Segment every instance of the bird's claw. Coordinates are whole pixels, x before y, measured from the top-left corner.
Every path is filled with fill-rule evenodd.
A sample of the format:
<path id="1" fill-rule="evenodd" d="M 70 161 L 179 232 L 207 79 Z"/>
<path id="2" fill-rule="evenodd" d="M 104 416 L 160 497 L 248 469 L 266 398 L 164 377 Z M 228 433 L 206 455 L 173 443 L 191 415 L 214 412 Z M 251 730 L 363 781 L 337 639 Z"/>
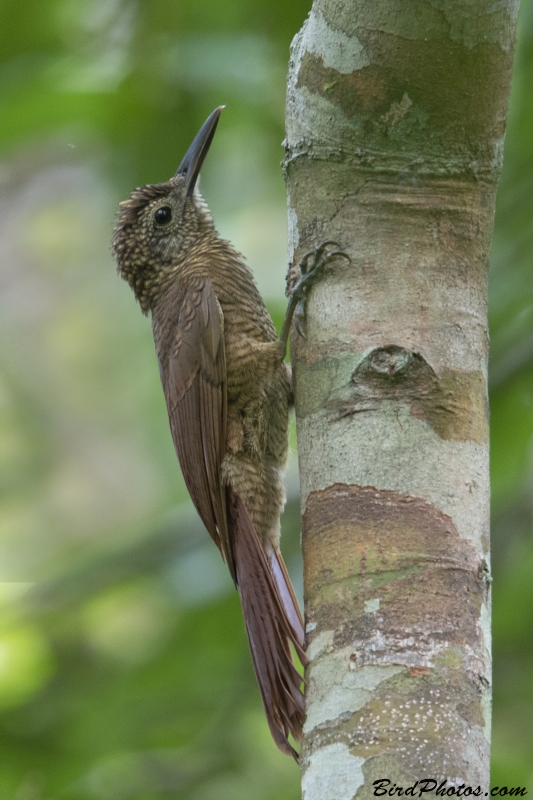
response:
<path id="1" fill-rule="evenodd" d="M 304 255 L 299 263 L 299 265 L 302 276 L 307 273 L 307 265 L 310 258 L 313 257 L 313 262 L 310 271 L 313 271 L 313 269 L 321 259 L 324 252 L 328 246 L 334 246 L 338 248 L 341 246 L 335 241 L 327 240 L 315 249 L 308 252 Z"/>
<path id="2" fill-rule="evenodd" d="M 297 332 L 302 338 L 306 338 L 305 332 L 302 328 L 302 323 L 305 323 L 305 303 L 303 297 L 298 303 L 295 310 L 294 315 L 294 322 L 295 328 Z"/>
<path id="3" fill-rule="evenodd" d="M 326 241 L 316 248 L 304 255 L 299 264 L 301 273 L 301 277 L 292 290 L 292 297 L 298 300 L 294 315 L 294 323 L 297 333 L 305 339 L 305 334 L 302 328 L 302 324 L 305 323 L 307 293 L 309 289 L 314 282 L 320 275 L 328 264 L 336 258 L 341 257 L 351 261 L 349 255 L 342 250 L 338 249 L 331 252 L 327 252 L 327 248 L 331 246 L 340 248 L 340 245 L 334 241 Z M 313 259 L 309 266 L 309 259 Z"/>

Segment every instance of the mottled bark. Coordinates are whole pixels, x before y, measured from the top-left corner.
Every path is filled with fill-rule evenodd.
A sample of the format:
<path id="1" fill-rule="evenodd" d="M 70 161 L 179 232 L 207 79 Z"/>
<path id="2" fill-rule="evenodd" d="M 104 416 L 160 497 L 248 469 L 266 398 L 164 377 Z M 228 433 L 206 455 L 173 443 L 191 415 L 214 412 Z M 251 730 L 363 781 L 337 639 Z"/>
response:
<path id="1" fill-rule="evenodd" d="M 304 800 L 343 800 L 373 796 L 373 781 L 386 778 L 405 787 L 426 778 L 488 789 L 490 720 L 490 621 L 487 355 L 487 277 L 496 183 L 500 173 L 518 2 L 431 0 L 315 0 L 309 19 L 293 42 L 288 91 L 286 157 L 291 263 L 327 238 L 335 240 L 351 255 L 351 263 L 336 261 L 309 294 L 305 340 L 293 335 L 291 340 L 301 478 L 306 619 L 310 665 L 307 672 L 307 718 L 301 761 Z M 293 266 L 287 278 L 291 286 L 297 272 Z"/>

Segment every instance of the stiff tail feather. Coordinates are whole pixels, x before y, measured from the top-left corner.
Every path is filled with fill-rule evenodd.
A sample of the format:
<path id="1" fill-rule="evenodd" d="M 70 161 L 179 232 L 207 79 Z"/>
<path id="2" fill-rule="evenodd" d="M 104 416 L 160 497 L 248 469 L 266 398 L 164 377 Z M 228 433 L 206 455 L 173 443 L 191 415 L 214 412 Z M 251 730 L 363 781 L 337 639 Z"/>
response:
<path id="1" fill-rule="evenodd" d="M 301 740 L 305 712 L 303 695 L 300 688 L 302 679 L 293 662 L 290 643 L 294 646 L 302 663 L 306 664 L 307 660 L 303 646 L 303 626 L 297 603 L 281 555 L 274 549 L 267 559 L 245 506 L 237 494 L 228 486 L 228 526 L 234 557 L 236 575 L 254 669 L 261 693 L 270 731 L 279 749 L 297 760 L 299 756 L 287 739 L 290 733 L 297 742 Z"/>

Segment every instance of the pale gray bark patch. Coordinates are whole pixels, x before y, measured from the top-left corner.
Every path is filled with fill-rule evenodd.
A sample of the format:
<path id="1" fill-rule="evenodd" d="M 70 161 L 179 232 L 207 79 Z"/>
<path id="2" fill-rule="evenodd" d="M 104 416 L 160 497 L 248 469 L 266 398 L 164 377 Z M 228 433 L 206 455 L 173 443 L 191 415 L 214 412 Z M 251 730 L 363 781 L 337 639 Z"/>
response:
<path id="1" fill-rule="evenodd" d="M 298 247 L 299 241 L 298 220 L 296 212 L 290 205 L 290 198 L 288 198 L 288 260 L 289 264 L 292 264 L 295 252 Z"/>
<path id="2" fill-rule="evenodd" d="M 335 743 L 318 749 L 313 755 L 312 763 L 301 765 L 304 771 L 302 780 L 303 800 L 352 800 L 357 790 L 365 782 L 362 770 L 365 759 L 352 755 L 348 747 L 342 743 Z"/>
<path id="3" fill-rule="evenodd" d="M 429 425 L 416 419 L 390 402 L 387 408 L 382 407 L 372 412 L 358 414 L 356 422 L 349 418 L 335 421 L 327 412 L 321 411 L 297 420 L 301 482 L 301 506 L 304 513 L 309 493 L 326 488 L 337 482 L 362 486 L 376 486 L 425 499 L 454 520 L 461 537 L 473 541 L 478 541 L 480 535 L 488 541 L 489 521 L 486 499 L 488 488 L 488 447 L 470 442 L 442 441 Z M 390 425 L 383 426 L 384 416 L 390 419 Z M 353 436 L 354 423 L 358 431 L 357 440 Z"/>
<path id="4" fill-rule="evenodd" d="M 340 30 L 335 30 L 330 27 L 323 14 L 319 11 L 312 10 L 305 24 L 301 34 L 302 39 L 305 43 L 305 51 L 320 57 L 326 67 L 332 68 L 343 74 L 348 74 L 357 69 L 367 66 L 371 63 L 364 47 L 355 35 L 348 36 Z"/>
<path id="5" fill-rule="evenodd" d="M 371 699 L 373 691 L 384 681 L 402 670 L 402 666 L 366 666 L 356 671 L 356 664 L 352 658 L 354 650 L 353 646 L 349 646 L 321 654 L 312 659 L 308 673 L 308 681 L 307 698 L 309 709 L 303 733 L 308 733 L 318 726 L 327 722 L 336 720 L 344 714 L 350 714 L 362 708 Z M 332 644 L 334 632 L 330 631 L 331 640 Z"/>

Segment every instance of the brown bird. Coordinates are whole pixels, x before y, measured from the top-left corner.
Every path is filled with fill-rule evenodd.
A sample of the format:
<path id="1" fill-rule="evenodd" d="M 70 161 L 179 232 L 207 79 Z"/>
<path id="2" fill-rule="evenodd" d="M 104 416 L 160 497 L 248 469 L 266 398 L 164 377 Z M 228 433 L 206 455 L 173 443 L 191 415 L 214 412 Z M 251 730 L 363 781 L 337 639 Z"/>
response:
<path id="1" fill-rule="evenodd" d="M 218 546 L 239 591 L 252 658 L 270 730 L 279 749 L 298 758 L 288 736 L 300 741 L 304 717 L 301 677 L 292 660 L 291 643 L 305 665 L 303 619 L 279 548 L 280 518 L 285 499 L 282 477 L 288 454 L 288 417 L 292 394 L 290 370 L 284 361 L 291 320 L 296 310 L 298 331 L 305 312 L 305 295 L 312 281 L 338 252 L 326 253 L 327 242 L 303 259 L 302 277 L 293 290 L 280 339 L 259 293 L 252 274 L 232 245 L 218 236 L 208 208 L 196 186 L 199 171 L 213 138 L 223 105 L 210 115 L 193 141 L 174 177 L 164 183 L 137 188 L 121 206 L 112 242 L 119 273 L 129 282 L 144 313 L 151 312 L 153 333 L 173 441 L 190 496 L 211 537 Z"/>

